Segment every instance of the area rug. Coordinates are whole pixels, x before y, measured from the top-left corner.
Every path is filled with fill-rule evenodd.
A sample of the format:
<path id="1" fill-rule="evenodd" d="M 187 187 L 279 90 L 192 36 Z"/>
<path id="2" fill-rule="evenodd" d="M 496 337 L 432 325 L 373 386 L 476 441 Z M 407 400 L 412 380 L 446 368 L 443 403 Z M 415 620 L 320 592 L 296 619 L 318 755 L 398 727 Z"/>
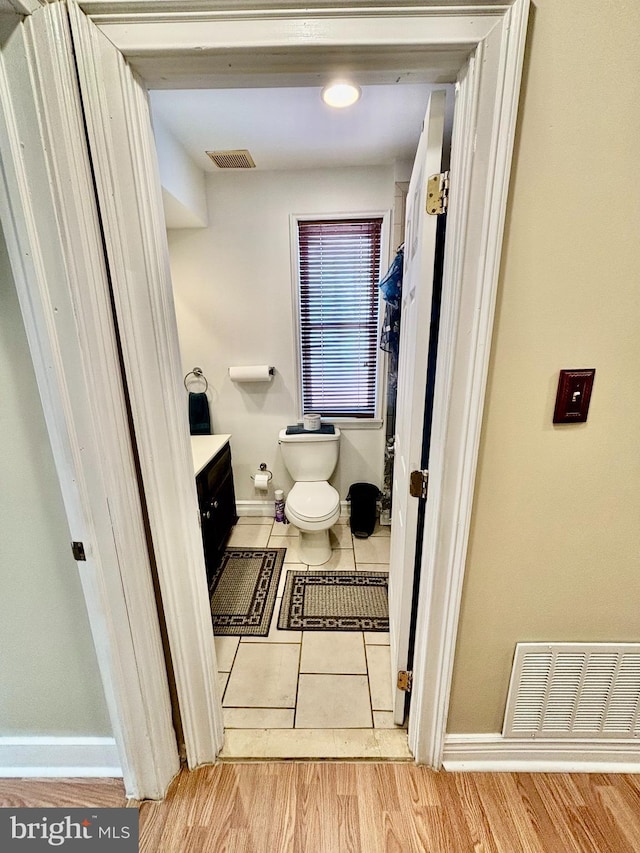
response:
<path id="1" fill-rule="evenodd" d="M 212 578 L 209 589 L 214 635 L 238 635 L 267 636 L 274 608 L 286 548 L 259 549 L 255 548 L 230 548 L 225 550 L 221 561 Z"/>
<path id="2" fill-rule="evenodd" d="M 278 622 L 278 629 L 325 631 L 352 631 L 385 632 L 389 630 L 388 607 L 388 572 L 316 571 L 300 572 L 288 570 Z"/>

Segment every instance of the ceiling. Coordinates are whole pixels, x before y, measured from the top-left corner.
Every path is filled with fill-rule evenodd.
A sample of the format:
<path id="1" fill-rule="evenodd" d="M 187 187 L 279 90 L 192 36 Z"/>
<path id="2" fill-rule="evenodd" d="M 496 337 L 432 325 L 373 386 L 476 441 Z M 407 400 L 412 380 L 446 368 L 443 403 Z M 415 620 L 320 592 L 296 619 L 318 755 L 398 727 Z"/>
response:
<path id="1" fill-rule="evenodd" d="M 341 111 L 325 106 L 320 97 L 321 87 L 239 88 L 176 90 L 154 90 L 150 92 L 152 111 L 182 144 L 202 171 L 216 172 L 217 168 L 205 154 L 207 150 L 232 149 L 249 149 L 259 170 L 278 170 L 391 164 L 395 161 L 413 161 L 430 92 L 435 86 L 425 83 L 388 83 L 362 86 L 362 98 L 353 106 Z M 438 84 L 437 88 L 453 88 Z"/>

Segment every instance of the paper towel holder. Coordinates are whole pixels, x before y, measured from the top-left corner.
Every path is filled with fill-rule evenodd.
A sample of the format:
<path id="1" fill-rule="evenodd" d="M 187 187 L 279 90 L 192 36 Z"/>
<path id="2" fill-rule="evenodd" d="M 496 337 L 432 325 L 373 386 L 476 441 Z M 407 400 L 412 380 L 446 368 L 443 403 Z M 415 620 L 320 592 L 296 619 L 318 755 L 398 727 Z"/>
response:
<path id="1" fill-rule="evenodd" d="M 228 368 L 229 375 L 232 381 L 242 383 L 263 382 L 265 381 L 270 382 L 275 374 L 275 367 L 268 365 L 251 365 L 247 366 L 232 366 Z"/>
<path id="2" fill-rule="evenodd" d="M 268 473 L 268 481 L 271 481 L 273 475 L 271 471 L 267 469 L 267 464 L 263 462 L 259 466 L 259 473 Z M 255 474 L 253 474 L 249 476 L 255 483 Z"/>

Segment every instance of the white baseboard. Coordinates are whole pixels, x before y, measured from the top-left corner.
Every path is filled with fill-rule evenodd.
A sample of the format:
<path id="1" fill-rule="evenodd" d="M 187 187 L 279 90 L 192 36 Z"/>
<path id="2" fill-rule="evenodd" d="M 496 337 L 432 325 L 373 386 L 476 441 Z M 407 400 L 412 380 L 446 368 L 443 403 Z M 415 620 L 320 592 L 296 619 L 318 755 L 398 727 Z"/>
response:
<path id="1" fill-rule="evenodd" d="M 268 499 L 266 500 L 236 500 L 236 511 L 239 517 L 274 517 L 274 499 Z M 341 517 L 348 518 L 350 514 L 350 504 L 346 500 L 341 502 Z"/>
<path id="2" fill-rule="evenodd" d="M 263 517 L 274 516 L 274 499 L 267 500 L 236 500 L 236 511 L 239 517 L 246 517 L 250 516 L 259 517 Z"/>
<path id="3" fill-rule="evenodd" d="M 508 739 L 499 734 L 451 734 L 445 736 L 443 756 L 443 768 L 448 771 L 499 772 L 563 772 L 604 773 L 640 773 L 640 742 L 629 739 L 558 739 L 540 738 Z"/>
<path id="4" fill-rule="evenodd" d="M 0 737 L 0 778 L 47 777 L 122 777 L 122 770 L 114 738 L 102 737 Z"/>

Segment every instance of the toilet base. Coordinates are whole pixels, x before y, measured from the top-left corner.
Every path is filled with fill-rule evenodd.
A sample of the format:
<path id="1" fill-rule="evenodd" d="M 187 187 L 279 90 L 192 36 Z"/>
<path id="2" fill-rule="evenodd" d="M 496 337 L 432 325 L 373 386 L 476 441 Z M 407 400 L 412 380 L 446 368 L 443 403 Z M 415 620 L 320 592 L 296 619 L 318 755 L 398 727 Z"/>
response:
<path id="1" fill-rule="evenodd" d="M 311 566 L 318 566 L 328 562 L 332 553 L 329 536 L 329 529 L 311 532 L 307 531 L 299 530 L 299 538 L 298 549 L 300 558 L 302 562 Z"/>

